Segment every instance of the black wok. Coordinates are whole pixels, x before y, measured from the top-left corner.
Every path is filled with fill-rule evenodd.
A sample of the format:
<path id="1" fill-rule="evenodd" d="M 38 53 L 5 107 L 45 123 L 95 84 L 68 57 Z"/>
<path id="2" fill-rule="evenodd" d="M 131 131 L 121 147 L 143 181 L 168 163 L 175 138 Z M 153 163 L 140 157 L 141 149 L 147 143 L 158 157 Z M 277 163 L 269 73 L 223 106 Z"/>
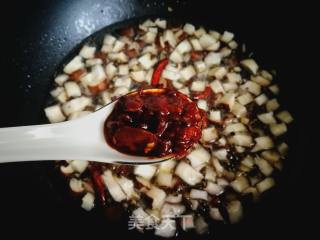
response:
<path id="1" fill-rule="evenodd" d="M 92 33 L 117 22 L 131 23 L 147 16 L 161 16 L 180 21 L 189 21 L 196 24 L 202 24 L 210 28 L 221 30 L 227 29 L 235 33 L 239 40 L 245 42 L 260 63 L 270 69 L 276 69 L 279 75 L 278 80 L 281 90 L 281 102 L 296 118 L 289 132 L 288 141 L 291 148 L 283 173 L 279 178 L 278 186 L 273 190 L 256 206 L 249 211 L 242 222 L 233 226 L 218 226 L 211 230 L 211 235 L 203 237 L 187 236 L 182 239 L 229 239 L 237 237 L 249 239 L 256 239 L 278 237 L 301 233 L 301 214 L 303 210 L 302 183 L 302 174 L 307 164 L 306 153 L 309 143 L 305 134 L 308 130 L 304 123 L 307 110 L 308 95 L 301 88 L 302 75 L 300 62 L 295 59 L 303 57 L 302 52 L 296 51 L 298 44 L 303 45 L 303 41 L 297 35 L 297 29 L 302 30 L 295 11 L 285 12 L 285 8 L 274 5 L 270 2 L 257 2 L 253 5 L 228 2 L 224 4 L 213 1 L 178 1 L 116 0 L 79 0 L 57 1 L 47 0 L 19 1 L 11 0 L 3 10 L 13 14 L 10 18 L 14 20 L 10 25 L 6 24 L 8 20 L 5 16 L 1 16 L 4 34 L 1 38 L 1 72 L 2 96 L 1 127 L 10 126 L 36 124 L 45 122 L 43 111 L 52 82 L 52 75 L 71 50 Z M 40 236 L 43 231 L 50 235 L 80 237 L 87 234 L 93 237 L 143 239 L 154 239 L 152 236 L 128 232 L 126 221 L 114 223 L 107 221 L 103 213 L 98 211 L 88 214 L 79 208 L 70 197 L 65 197 L 63 184 L 58 180 L 53 180 L 47 164 L 43 163 L 13 164 L 0 165 L 0 181 L 1 185 L 0 202 L 0 216 L 6 222 L 0 226 L 1 230 L 14 228 L 10 236 L 23 232 L 25 237 Z M 168 12 L 168 6 L 172 7 L 173 12 Z"/>

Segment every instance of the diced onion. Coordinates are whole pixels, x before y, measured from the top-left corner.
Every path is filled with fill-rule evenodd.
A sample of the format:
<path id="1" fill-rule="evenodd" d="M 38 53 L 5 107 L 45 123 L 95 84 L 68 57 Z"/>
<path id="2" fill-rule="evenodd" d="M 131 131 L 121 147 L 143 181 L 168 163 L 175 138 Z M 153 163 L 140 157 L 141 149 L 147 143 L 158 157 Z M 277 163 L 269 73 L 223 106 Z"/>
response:
<path id="1" fill-rule="evenodd" d="M 201 27 L 195 31 L 194 34 L 195 36 L 199 38 L 204 34 L 206 34 L 206 30 L 202 27 Z"/>
<path id="2" fill-rule="evenodd" d="M 85 171 L 89 163 L 88 161 L 80 160 L 73 160 L 70 164 L 70 165 L 74 171 L 75 171 L 81 174 L 82 173 Z"/>
<path id="3" fill-rule="evenodd" d="M 203 179 L 203 175 L 202 174 L 198 172 L 188 164 L 184 162 L 181 161 L 178 165 L 175 171 L 175 174 L 178 176 L 189 185 L 193 186 L 198 183 Z"/>
<path id="4" fill-rule="evenodd" d="M 246 107 L 241 104 L 237 102 L 235 102 L 231 110 L 231 111 L 234 115 L 238 117 L 242 117 L 246 115 L 247 111 Z"/>
<path id="5" fill-rule="evenodd" d="M 217 79 L 222 79 L 227 73 L 227 71 L 225 67 L 217 67 L 210 69 L 208 73 L 208 76 L 213 76 Z"/>
<path id="6" fill-rule="evenodd" d="M 173 170 L 177 163 L 176 160 L 172 159 L 171 160 L 165 161 L 159 164 L 159 171 L 163 171 L 170 172 Z"/>
<path id="7" fill-rule="evenodd" d="M 208 198 L 208 193 L 205 191 L 197 189 L 191 189 L 190 194 L 190 198 L 195 199 L 199 199 L 206 200 L 207 202 Z"/>
<path id="8" fill-rule="evenodd" d="M 111 62 L 107 64 L 106 68 L 106 72 L 108 79 L 111 79 L 117 74 L 118 70 L 112 62 Z"/>
<path id="9" fill-rule="evenodd" d="M 257 83 L 262 86 L 266 86 L 270 85 L 270 81 L 267 79 L 263 77 L 258 75 L 259 76 L 251 76 L 251 80 Z"/>
<path id="10" fill-rule="evenodd" d="M 268 101 L 268 97 L 264 94 L 261 94 L 261 95 L 255 98 L 255 102 L 260 106 L 264 104 Z"/>
<path id="11" fill-rule="evenodd" d="M 266 150 L 268 151 L 263 151 L 261 154 L 262 157 L 272 163 L 278 162 L 280 158 L 280 156 L 278 152 L 271 150 Z"/>
<path id="12" fill-rule="evenodd" d="M 69 182 L 69 185 L 72 191 L 76 193 L 80 193 L 84 191 L 83 184 L 82 185 L 82 180 L 77 179 L 75 178 L 71 178 Z"/>
<path id="13" fill-rule="evenodd" d="M 204 81 L 193 81 L 190 88 L 192 91 L 201 92 L 205 90 L 206 84 Z"/>
<path id="14" fill-rule="evenodd" d="M 58 104 L 56 105 L 55 105 L 45 108 L 45 112 L 46 116 L 51 123 L 55 123 L 64 121 L 66 118 L 63 113 L 62 114 L 61 108 L 59 104 Z"/>
<path id="15" fill-rule="evenodd" d="M 190 40 L 190 42 L 192 46 L 195 51 L 202 51 L 203 49 L 201 45 L 199 40 L 195 38 L 194 38 Z"/>
<path id="16" fill-rule="evenodd" d="M 246 147 L 250 147 L 252 144 L 253 143 L 252 138 L 250 135 L 239 133 L 235 134 L 235 135 L 228 138 L 229 143 L 234 144 L 240 146 Z"/>
<path id="17" fill-rule="evenodd" d="M 130 72 L 130 74 L 131 78 L 137 82 L 142 82 L 146 80 L 146 72 L 142 70 L 140 71 L 134 71 Z"/>
<path id="18" fill-rule="evenodd" d="M 79 86 L 76 82 L 72 81 L 68 81 L 70 82 L 66 82 L 64 85 L 66 92 L 67 96 L 70 97 L 80 97 L 81 95 L 81 90 Z"/>
<path id="19" fill-rule="evenodd" d="M 230 110 L 231 109 L 232 109 L 235 102 L 235 99 L 236 95 L 232 93 L 228 93 L 224 95 L 216 102 L 219 104 L 224 104 L 228 106 Z"/>
<path id="20" fill-rule="evenodd" d="M 234 41 L 229 42 L 228 45 L 231 49 L 236 49 L 238 47 L 238 43 L 237 42 L 233 40 Z"/>
<path id="21" fill-rule="evenodd" d="M 165 20 L 160 19 L 156 19 L 155 22 L 155 23 L 159 28 L 166 29 L 167 25 L 167 21 Z"/>
<path id="22" fill-rule="evenodd" d="M 276 116 L 277 118 L 283 122 L 288 124 L 292 122 L 293 120 L 293 118 L 291 114 L 287 111 L 283 111 L 279 112 Z"/>
<path id="23" fill-rule="evenodd" d="M 157 33 L 151 32 L 150 31 L 146 33 L 143 38 L 144 42 L 149 44 L 154 43 L 157 36 Z"/>
<path id="24" fill-rule="evenodd" d="M 79 55 L 86 59 L 94 58 L 95 53 L 96 49 L 96 47 L 92 46 L 84 45 L 80 51 Z"/>
<path id="25" fill-rule="evenodd" d="M 171 30 L 167 30 L 164 32 L 163 39 L 164 37 L 164 42 L 168 42 L 171 47 L 175 47 L 177 43 L 177 42 L 176 38 L 174 34 Z"/>
<path id="26" fill-rule="evenodd" d="M 216 175 L 217 175 L 213 168 L 211 166 L 207 166 L 205 169 L 205 179 L 208 180 L 212 181 L 216 181 Z"/>
<path id="27" fill-rule="evenodd" d="M 211 181 L 208 181 L 205 190 L 206 191 L 210 194 L 213 195 L 217 196 L 223 193 L 224 190 L 223 187 Z"/>
<path id="28" fill-rule="evenodd" d="M 65 166 L 61 165 L 60 167 L 60 171 L 65 175 L 69 175 L 73 173 L 74 173 L 74 172 L 73 168 L 69 165 Z"/>
<path id="29" fill-rule="evenodd" d="M 134 185 L 133 181 L 123 176 L 116 178 L 116 179 L 122 190 L 126 195 L 127 197 L 127 199 L 138 198 L 138 194 L 136 193 L 134 189 Z"/>
<path id="30" fill-rule="evenodd" d="M 103 44 L 104 43 L 106 45 L 113 45 L 116 40 L 117 39 L 113 36 L 109 34 L 106 34 L 104 38 Z"/>
<path id="31" fill-rule="evenodd" d="M 272 178 L 268 177 L 270 178 L 265 178 L 263 181 L 259 182 L 256 186 L 258 191 L 261 193 L 266 191 L 273 187 L 275 184 L 275 180 L 274 182 L 273 178 Z"/>
<path id="32" fill-rule="evenodd" d="M 209 152 L 202 147 L 199 147 L 189 153 L 187 156 L 187 158 L 190 162 L 192 166 L 193 167 L 195 168 L 205 163 L 208 163 L 211 157 Z"/>
<path id="33" fill-rule="evenodd" d="M 252 81 L 247 81 L 245 84 L 241 85 L 241 88 L 245 90 L 247 90 L 251 93 L 257 96 L 258 95 L 261 93 L 261 86 L 258 84 Z"/>
<path id="34" fill-rule="evenodd" d="M 190 199 L 191 207 L 191 209 L 195 211 L 195 209 L 196 211 L 199 206 L 199 201 L 194 199 Z"/>
<path id="35" fill-rule="evenodd" d="M 259 120 L 265 124 L 269 125 L 270 124 L 275 124 L 276 122 L 276 121 L 273 115 L 273 112 L 268 112 L 270 113 L 266 113 L 260 114 L 257 116 Z"/>
<path id="36" fill-rule="evenodd" d="M 177 51 L 173 51 L 170 55 L 169 58 L 172 62 L 176 63 L 180 63 L 184 61 L 182 60 L 184 60 L 182 55 Z"/>
<path id="37" fill-rule="evenodd" d="M 126 199 L 126 195 L 125 194 L 122 190 L 120 186 L 113 176 L 111 171 L 110 170 L 106 170 L 102 176 L 102 177 L 107 188 L 109 192 L 112 197 L 116 202 L 120 202 Z"/>
<path id="38" fill-rule="evenodd" d="M 231 224 L 236 223 L 240 221 L 243 215 L 243 209 L 240 201 L 234 200 L 235 201 L 231 201 L 227 206 L 227 211 L 229 216 L 229 220 Z"/>
<path id="39" fill-rule="evenodd" d="M 247 129 L 245 125 L 241 123 L 230 123 L 232 124 L 228 124 L 225 128 L 223 132 L 225 133 L 223 134 L 229 135 L 230 133 L 243 132 L 247 131 Z"/>
<path id="40" fill-rule="evenodd" d="M 117 87 L 121 87 L 130 88 L 132 82 L 130 77 L 120 77 L 114 80 L 114 86 Z"/>
<path id="41" fill-rule="evenodd" d="M 120 63 L 123 63 L 128 62 L 129 58 L 128 59 L 128 55 L 127 55 L 123 52 L 119 52 L 117 53 L 109 53 L 108 56 L 111 60 L 116 61 Z"/>
<path id="42" fill-rule="evenodd" d="M 197 105 L 199 109 L 201 109 L 205 111 L 208 111 L 208 105 L 206 100 L 202 99 L 201 99 L 197 101 Z"/>
<path id="43" fill-rule="evenodd" d="M 151 68 L 154 64 L 155 66 L 155 64 L 157 60 L 154 58 L 155 59 L 151 59 L 151 57 L 150 53 L 148 53 L 142 56 L 138 59 L 139 63 L 141 64 L 143 68 L 147 70 Z"/>
<path id="44" fill-rule="evenodd" d="M 251 94 L 249 93 L 244 93 L 244 94 L 238 97 L 237 96 L 237 100 L 240 104 L 244 105 L 248 105 L 247 104 L 253 101 L 253 98 Z"/>
<path id="45" fill-rule="evenodd" d="M 211 66 L 220 64 L 221 60 L 221 56 L 220 53 L 212 52 L 211 52 L 205 57 L 204 61 L 208 67 L 212 67 Z"/>
<path id="46" fill-rule="evenodd" d="M 180 73 L 178 72 L 170 71 L 166 69 L 162 72 L 162 77 L 166 79 L 173 80 L 171 81 L 176 81 L 180 79 L 181 77 Z"/>
<path id="47" fill-rule="evenodd" d="M 232 71 L 232 73 L 228 73 L 227 75 L 227 79 L 231 82 L 233 82 L 237 83 L 241 81 L 241 75 L 237 73 L 233 73 Z"/>
<path id="48" fill-rule="evenodd" d="M 210 29 L 209 34 L 217 40 L 219 40 L 221 36 L 221 34 L 220 33 L 216 31 L 211 30 Z"/>
<path id="49" fill-rule="evenodd" d="M 191 65 L 190 65 L 186 67 L 181 70 L 180 73 L 182 77 L 183 82 L 184 81 L 188 81 L 189 80 L 196 75 L 196 72 L 193 66 Z"/>
<path id="50" fill-rule="evenodd" d="M 75 98 L 69 101 L 62 105 L 62 109 L 65 114 L 68 115 L 72 114 L 72 113 L 84 110 L 84 108 L 91 104 L 92 101 L 91 98 L 86 97 L 82 96 L 81 97 Z"/>
<path id="51" fill-rule="evenodd" d="M 231 92 L 237 89 L 238 87 L 239 86 L 235 83 L 231 82 L 226 82 L 228 83 L 223 83 L 223 87 L 226 92 Z"/>
<path id="52" fill-rule="evenodd" d="M 220 160 L 227 160 L 227 153 L 228 153 L 226 149 L 224 148 L 223 148 L 216 150 L 212 151 L 212 155 Z"/>
<path id="53" fill-rule="evenodd" d="M 265 150 L 273 148 L 274 145 L 272 139 L 268 136 L 261 136 L 263 137 L 258 137 L 254 139 L 256 143 L 256 144 L 252 150 L 250 151 L 255 152 L 262 150 Z"/>
<path id="54" fill-rule="evenodd" d="M 118 74 L 123 76 L 124 75 L 128 75 L 129 71 L 129 67 L 128 64 L 123 64 L 118 66 L 119 71 Z"/>
<path id="55" fill-rule="evenodd" d="M 211 142 L 217 139 L 218 137 L 217 131 L 215 127 L 212 127 L 204 129 L 202 131 L 202 140 L 205 142 Z"/>
<path id="56" fill-rule="evenodd" d="M 252 168 L 254 166 L 254 162 L 253 158 L 249 155 L 248 155 L 240 162 L 247 167 Z"/>
<path id="57" fill-rule="evenodd" d="M 95 198 L 93 194 L 89 192 L 88 191 L 82 199 L 82 202 L 81 207 L 87 211 L 89 211 L 94 208 L 94 202 Z"/>
<path id="58" fill-rule="evenodd" d="M 73 58 L 64 68 L 64 72 L 68 74 L 70 74 L 80 69 L 84 68 L 84 64 L 82 60 L 82 57 L 81 56 L 77 56 Z"/>
<path id="59" fill-rule="evenodd" d="M 266 108 L 268 112 L 271 112 L 277 110 L 280 106 L 280 105 L 277 100 L 277 99 L 274 98 L 274 99 L 269 100 L 266 104 Z"/>
<path id="60" fill-rule="evenodd" d="M 140 176 L 148 180 L 152 179 L 155 174 L 157 169 L 156 166 L 147 164 L 149 165 L 141 165 L 135 166 L 134 170 L 134 174 L 138 176 Z"/>
<path id="61" fill-rule="evenodd" d="M 161 208 L 165 201 L 166 195 L 165 191 L 155 186 L 151 186 L 151 189 L 145 194 L 148 196 L 153 199 L 152 206 L 153 209 L 161 209 Z"/>
<path id="62" fill-rule="evenodd" d="M 222 42 L 229 43 L 234 38 L 234 34 L 230 32 L 226 31 L 224 31 L 224 32 L 220 39 Z"/>
<path id="63" fill-rule="evenodd" d="M 287 127 L 285 123 L 281 123 L 279 124 L 272 124 L 270 125 L 270 129 L 271 133 L 275 136 L 279 136 L 282 135 L 287 132 Z"/>
<path id="64" fill-rule="evenodd" d="M 206 64 L 202 61 L 198 61 L 194 62 L 194 65 L 198 73 L 204 72 L 207 68 Z"/>
<path id="65" fill-rule="evenodd" d="M 173 183 L 173 176 L 172 174 L 168 172 L 161 171 L 157 174 L 156 181 L 157 182 L 159 186 L 172 187 Z"/>
<path id="66" fill-rule="evenodd" d="M 86 67 L 91 67 L 95 65 L 102 65 L 103 63 L 103 61 L 99 58 L 95 58 L 91 59 L 87 59 L 85 63 Z"/>
<path id="67" fill-rule="evenodd" d="M 62 85 L 69 79 L 69 76 L 65 74 L 61 74 L 57 76 L 56 76 L 54 80 L 57 84 L 61 86 Z"/>
<path id="68" fill-rule="evenodd" d="M 275 84 L 275 85 L 270 86 L 269 89 L 273 94 L 278 95 L 280 90 L 279 89 L 278 85 Z"/>
<path id="69" fill-rule="evenodd" d="M 191 51 L 192 49 L 192 47 L 189 41 L 187 40 L 182 40 L 184 41 L 180 42 L 176 48 L 176 52 L 177 51 L 181 54 L 183 54 Z"/>
<path id="70" fill-rule="evenodd" d="M 240 63 L 250 71 L 251 73 L 256 74 L 258 70 L 259 66 L 257 64 L 254 59 L 244 59 L 246 60 L 242 60 Z"/>
<path id="71" fill-rule="evenodd" d="M 112 51 L 112 52 L 116 53 L 119 52 L 124 49 L 125 45 L 125 43 L 119 40 L 116 40 L 114 43 L 114 45 Z"/>
<path id="72" fill-rule="evenodd" d="M 215 122 L 220 122 L 221 120 L 221 111 L 217 110 L 216 111 L 212 110 L 211 112 L 210 110 L 209 116 L 209 120 Z"/>
<path id="73" fill-rule="evenodd" d="M 215 168 L 215 169 L 218 173 L 222 173 L 224 170 L 223 166 L 220 164 L 219 160 L 215 157 L 212 158 L 212 163 Z"/>
<path id="74" fill-rule="evenodd" d="M 273 167 L 269 164 L 269 162 L 264 159 L 260 157 L 256 157 L 255 159 L 255 163 L 258 167 L 261 172 L 266 176 L 267 176 L 271 175 L 273 171 Z"/>
<path id="75" fill-rule="evenodd" d="M 218 80 L 214 80 L 214 81 L 210 83 L 210 86 L 213 91 L 213 92 L 218 93 L 224 93 L 224 90 L 222 85 L 220 81 Z"/>
<path id="76" fill-rule="evenodd" d="M 224 220 L 218 208 L 210 208 L 210 209 L 209 213 L 211 218 L 218 221 L 222 221 Z"/>
<path id="77" fill-rule="evenodd" d="M 128 88 L 124 87 L 119 87 L 115 89 L 111 96 L 112 97 L 119 97 L 125 95 L 129 92 Z"/>
<path id="78" fill-rule="evenodd" d="M 183 29 L 187 34 L 191 35 L 195 32 L 195 28 L 194 25 L 190 24 L 191 23 L 186 23 L 183 28 Z"/>
<path id="79" fill-rule="evenodd" d="M 230 186 L 236 191 L 240 193 L 246 189 L 246 188 L 250 186 L 248 181 L 246 177 L 242 176 L 240 176 L 235 179 L 235 180 L 230 183 Z"/>
<path id="80" fill-rule="evenodd" d="M 279 144 L 277 148 L 279 152 L 282 156 L 285 156 L 287 153 L 289 148 L 287 144 L 283 142 L 284 143 Z"/>
<path id="81" fill-rule="evenodd" d="M 182 194 L 175 195 L 171 194 L 169 194 L 166 198 L 166 200 L 164 201 L 171 203 L 180 203 L 182 200 Z"/>
<path id="82" fill-rule="evenodd" d="M 203 34 L 200 38 L 199 40 L 201 45 L 204 49 L 206 49 L 216 43 L 216 39 L 211 36 L 212 35 L 207 34 Z"/>

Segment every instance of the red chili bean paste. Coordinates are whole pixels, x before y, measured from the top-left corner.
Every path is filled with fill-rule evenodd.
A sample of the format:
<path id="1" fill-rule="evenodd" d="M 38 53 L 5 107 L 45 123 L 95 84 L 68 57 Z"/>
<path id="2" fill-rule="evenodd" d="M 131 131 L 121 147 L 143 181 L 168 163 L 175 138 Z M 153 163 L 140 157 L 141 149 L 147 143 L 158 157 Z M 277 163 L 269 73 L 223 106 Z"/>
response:
<path id="1" fill-rule="evenodd" d="M 112 112 L 107 119 L 105 123 L 105 136 L 108 143 L 115 149 L 123 153 L 140 156 L 161 157 L 174 154 L 176 158 L 180 158 L 186 155 L 189 148 L 200 140 L 202 129 L 206 124 L 206 120 L 204 112 L 198 108 L 196 103 L 191 101 L 187 96 L 177 91 L 169 89 L 150 89 L 143 90 L 121 97 L 116 104 Z"/>

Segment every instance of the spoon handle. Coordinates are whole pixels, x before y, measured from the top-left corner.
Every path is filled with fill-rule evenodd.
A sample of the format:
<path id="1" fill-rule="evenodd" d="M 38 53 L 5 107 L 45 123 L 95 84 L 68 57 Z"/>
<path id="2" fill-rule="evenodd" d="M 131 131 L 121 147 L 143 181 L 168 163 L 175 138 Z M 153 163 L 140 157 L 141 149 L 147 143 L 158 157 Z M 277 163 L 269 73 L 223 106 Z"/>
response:
<path id="1" fill-rule="evenodd" d="M 75 120 L 75 121 L 52 124 L 4 128 L 0 128 L 0 163 L 9 162 L 41 160 L 67 160 L 78 159 L 82 156 L 84 158 L 88 157 L 88 147 L 86 148 L 88 144 L 92 145 L 92 140 L 91 136 L 86 136 L 89 138 L 84 138 L 84 132 L 89 132 L 88 129 L 83 132 L 83 124 L 79 124 L 80 122 Z M 90 133 L 94 134 L 94 127 Z"/>

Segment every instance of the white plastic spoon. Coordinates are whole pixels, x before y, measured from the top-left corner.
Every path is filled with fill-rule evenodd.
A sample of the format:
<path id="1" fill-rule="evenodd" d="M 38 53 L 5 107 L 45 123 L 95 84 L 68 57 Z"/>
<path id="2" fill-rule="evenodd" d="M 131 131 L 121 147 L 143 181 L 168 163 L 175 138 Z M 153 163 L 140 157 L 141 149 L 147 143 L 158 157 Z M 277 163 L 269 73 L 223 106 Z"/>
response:
<path id="1" fill-rule="evenodd" d="M 0 128 L 0 163 L 9 162 L 31 161 L 44 160 L 86 160 L 109 163 L 136 164 L 146 164 L 155 163 L 167 160 L 174 156 L 170 155 L 159 158 L 151 158 L 128 155 L 119 152 L 109 146 L 106 141 L 104 135 L 104 125 L 105 121 L 113 109 L 118 99 L 97 111 L 81 118 L 69 121 L 59 123 L 18 127 Z M 155 91 L 155 89 L 149 89 L 143 91 Z"/>

